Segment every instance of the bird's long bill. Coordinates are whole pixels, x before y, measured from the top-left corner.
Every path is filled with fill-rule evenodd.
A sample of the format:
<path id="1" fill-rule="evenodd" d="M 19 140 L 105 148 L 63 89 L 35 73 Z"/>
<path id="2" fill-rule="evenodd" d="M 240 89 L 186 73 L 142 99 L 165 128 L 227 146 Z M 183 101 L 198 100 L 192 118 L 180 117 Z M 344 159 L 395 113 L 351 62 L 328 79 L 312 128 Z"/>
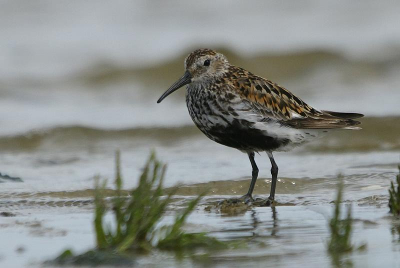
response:
<path id="1" fill-rule="evenodd" d="M 162 95 L 158 100 L 157 103 L 159 103 L 165 98 L 172 93 L 183 86 L 189 84 L 191 81 L 192 77 L 189 71 L 186 71 L 182 77 L 177 81 L 164 93 Z"/>

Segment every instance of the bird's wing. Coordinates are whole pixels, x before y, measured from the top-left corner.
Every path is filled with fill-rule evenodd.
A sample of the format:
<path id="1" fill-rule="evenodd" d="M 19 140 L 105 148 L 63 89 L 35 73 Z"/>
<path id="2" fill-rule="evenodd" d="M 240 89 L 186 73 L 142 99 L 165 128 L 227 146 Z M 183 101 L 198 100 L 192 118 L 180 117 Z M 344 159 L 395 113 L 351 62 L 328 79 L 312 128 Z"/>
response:
<path id="1" fill-rule="evenodd" d="M 233 81 L 230 86 L 240 97 L 242 111 L 248 111 L 249 113 L 256 114 L 264 120 L 275 120 L 284 125 L 299 129 L 326 129 L 343 128 L 354 129 L 360 122 L 351 119 L 362 117 L 363 115 L 360 114 L 320 111 L 312 107 L 283 87 L 266 79 L 252 74 L 240 68 L 235 72 L 239 74 Z"/>

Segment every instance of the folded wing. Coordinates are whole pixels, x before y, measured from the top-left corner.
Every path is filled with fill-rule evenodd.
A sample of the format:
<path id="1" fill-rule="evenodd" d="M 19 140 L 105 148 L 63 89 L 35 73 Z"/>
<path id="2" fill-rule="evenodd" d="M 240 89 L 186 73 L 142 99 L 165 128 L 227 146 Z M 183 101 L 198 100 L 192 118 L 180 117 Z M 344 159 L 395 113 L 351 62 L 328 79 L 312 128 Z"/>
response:
<path id="1" fill-rule="evenodd" d="M 234 67 L 239 75 L 234 81 L 230 88 L 235 89 L 240 96 L 242 102 L 250 114 L 256 114 L 264 120 L 275 120 L 284 125 L 299 129 L 361 129 L 355 126 L 360 124 L 360 121 L 353 120 L 364 116 L 358 113 L 346 113 L 327 111 L 321 111 L 314 108 L 304 102 L 289 91 L 275 83 L 263 78 L 252 74 L 241 68 Z"/>

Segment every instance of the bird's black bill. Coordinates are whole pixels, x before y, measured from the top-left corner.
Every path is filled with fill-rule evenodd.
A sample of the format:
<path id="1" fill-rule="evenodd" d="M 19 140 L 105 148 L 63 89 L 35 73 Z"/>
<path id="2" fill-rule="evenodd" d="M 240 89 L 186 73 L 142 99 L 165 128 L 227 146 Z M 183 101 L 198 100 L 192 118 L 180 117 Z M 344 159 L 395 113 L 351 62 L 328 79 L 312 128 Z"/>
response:
<path id="1" fill-rule="evenodd" d="M 159 103 L 165 98 L 172 93 L 183 86 L 189 84 L 191 81 L 192 77 L 188 70 L 186 71 L 184 75 L 177 81 L 158 99 L 157 103 Z"/>

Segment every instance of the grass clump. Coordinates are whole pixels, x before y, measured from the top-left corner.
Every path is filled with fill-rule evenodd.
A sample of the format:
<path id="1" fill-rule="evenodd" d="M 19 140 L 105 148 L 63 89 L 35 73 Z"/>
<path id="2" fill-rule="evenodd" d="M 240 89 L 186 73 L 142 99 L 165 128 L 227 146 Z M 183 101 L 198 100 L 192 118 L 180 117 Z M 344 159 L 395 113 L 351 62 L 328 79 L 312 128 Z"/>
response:
<path id="1" fill-rule="evenodd" d="M 342 201 L 343 191 L 343 182 L 341 179 L 338 185 L 337 196 L 335 202 L 334 214 L 329 223 L 330 231 L 331 235 L 328 244 L 328 252 L 335 254 L 349 252 L 353 250 L 353 247 L 351 243 L 351 237 L 353 221 L 352 216 L 351 206 L 347 206 L 347 211 L 345 220 L 340 218 L 341 210 L 340 206 Z"/>
<path id="2" fill-rule="evenodd" d="M 183 229 L 187 218 L 193 211 L 204 195 L 200 195 L 189 203 L 175 218 L 173 224 L 169 226 L 159 226 L 160 221 L 164 215 L 171 201 L 176 189 L 164 195 L 163 183 L 166 167 L 157 160 L 153 152 L 145 166 L 137 187 L 131 190 L 128 196 L 122 189 L 123 182 L 120 167 L 120 154 L 116 153 L 115 195 L 110 200 L 106 199 L 106 181 L 100 183 L 97 178 L 95 188 L 94 206 L 95 214 L 94 222 L 96 241 L 96 249 L 75 257 L 70 250 L 66 251 L 55 260 L 62 264 L 87 264 L 85 256 L 90 257 L 93 263 L 108 263 L 109 258 L 103 256 L 110 256 L 113 262 L 115 256 L 121 256 L 124 261 L 127 256 L 131 257 L 137 253 L 145 253 L 155 249 L 175 251 L 180 253 L 200 248 L 206 250 L 226 247 L 226 244 L 203 233 L 186 233 Z M 107 213 L 113 213 L 112 225 L 104 220 Z"/>
<path id="3" fill-rule="evenodd" d="M 397 185 L 395 188 L 393 181 L 392 180 L 391 185 L 389 191 L 389 205 L 390 213 L 391 213 L 396 216 L 398 216 L 400 215 L 400 165 L 398 166 L 399 172 L 399 173 L 396 177 L 396 181 Z"/>
<path id="4" fill-rule="evenodd" d="M 162 166 L 155 158 L 153 153 L 146 164 L 140 179 L 138 187 L 132 190 L 129 197 L 127 197 L 121 194 L 122 186 L 122 178 L 120 168 L 120 157 L 117 152 L 116 161 L 116 171 L 115 184 L 116 196 L 111 200 L 115 226 L 111 227 L 103 222 L 108 209 L 103 192 L 105 188 L 105 182 L 101 185 L 96 181 L 95 202 L 95 218 L 94 222 L 96 235 L 97 248 L 101 250 L 115 250 L 118 252 L 123 252 L 129 250 L 140 250 L 147 251 L 152 249 L 153 234 L 156 224 L 161 218 L 171 200 L 174 190 L 164 198 L 162 186 L 165 172 L 165 166 Z"/>

